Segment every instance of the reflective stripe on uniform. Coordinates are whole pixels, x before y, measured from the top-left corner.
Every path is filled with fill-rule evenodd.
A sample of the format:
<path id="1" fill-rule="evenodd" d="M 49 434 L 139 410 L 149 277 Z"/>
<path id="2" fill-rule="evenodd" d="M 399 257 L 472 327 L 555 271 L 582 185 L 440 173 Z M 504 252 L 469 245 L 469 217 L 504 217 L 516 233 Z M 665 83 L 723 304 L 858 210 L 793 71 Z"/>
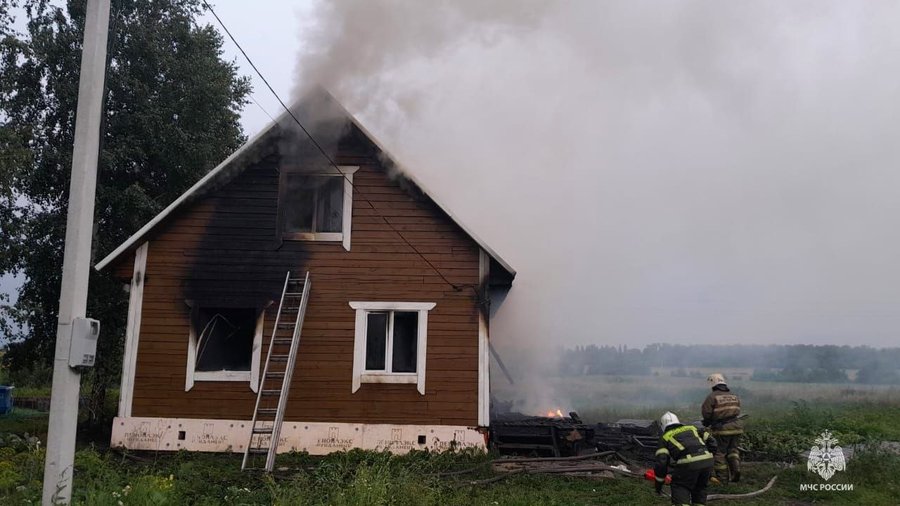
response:
<path id="1" fill-rule="evenodd" d="M 709 460 L 715 458 L 712 454 L 708 452 L 704 452 L 703 454 L 694 456 L 695 455 L 689 455 L 682 458 L 675 462 L 675 465 L 687 464 L 700 461 Z"/>
<path id="2" fill-rule="evenodd" d="M 697 430 L 694 426 L 690 425 L 685 425 L 672 430 L 667 432 L 663 436 L 663 440 L 668 442 L 675 446 L 678 449 L 683 451 L 685 448 L 682 444 L 675 439 L 675 436 L 685 432 L 693 432 L 695 436 L 699 439 L 699 434 L 697 434 Z"/>
<path id="3" fill-rule="evenodd" d="M 665 480 L 665 478 L 662 478 L 658 476 L 656 477 L 655 478 L 656 482 L 664 482 Z"/>
<path id="4" fill-rule="evenodd" d="M 670 452 L 665 448 L 661 448 L 656 451 L 655 455 L 659 455 L 664 454 L 668 455 Z"/>

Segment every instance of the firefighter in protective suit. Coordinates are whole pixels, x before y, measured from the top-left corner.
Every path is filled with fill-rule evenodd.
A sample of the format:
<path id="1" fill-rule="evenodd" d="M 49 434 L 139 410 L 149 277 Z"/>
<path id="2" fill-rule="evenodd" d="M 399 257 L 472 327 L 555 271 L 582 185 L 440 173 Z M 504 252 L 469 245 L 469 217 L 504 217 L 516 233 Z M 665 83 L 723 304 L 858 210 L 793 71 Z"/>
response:
<path id="1" fill-rule="evenodd" d="M 741 412 L 741 403 L 739 397 L 730 391 L 722 374 L 715 373 L 706 378 L 712 390 L 703 403 L 701 408 L 702 420 L 703 425 L 709 428 L 718 443 L 718 450 L 715 455 L 715 474 L 717 479 L 724 483 L 729 481 L 737 483 L 740 479 L 740 460 L 739 445 L 741 436 L 744 432 L 742 423 L 739 419 Z"/>
<path id="2" fill-rule="evenodd" d="M 690 425 L 682 425 L 675 414 L 667 412 L 658 420 L 663 432 L 656 452 L 655 479 L 656 494 L 661 494 L 668 468 L 672 468 L 671 489 L 672 505 L 706 505 L 707 488 L 712 472 L 716 441 L 707 430 Z"/>

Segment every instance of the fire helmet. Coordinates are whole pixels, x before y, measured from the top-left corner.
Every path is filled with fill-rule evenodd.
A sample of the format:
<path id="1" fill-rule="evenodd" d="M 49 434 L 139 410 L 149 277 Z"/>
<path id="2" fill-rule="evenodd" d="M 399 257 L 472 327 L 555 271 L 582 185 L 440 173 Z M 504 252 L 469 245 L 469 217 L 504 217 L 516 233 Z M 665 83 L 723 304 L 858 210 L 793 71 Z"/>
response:
<path id="1" fill-rule="evenodd" d="M 714 387 L 720 385 L 726 385 L 726 383 L 724 375 L 720 373 L 713 373 L 708 376 L 707 381 L 710 387 Z"/>
<path id="2" fill-rule="evenodd" d="M 674 413 L 670 412 L 666 412 L 660 417 L 659 422 L 660 427 L 664 431 L 671 425 L 680 423 L 679 419 Z"/>

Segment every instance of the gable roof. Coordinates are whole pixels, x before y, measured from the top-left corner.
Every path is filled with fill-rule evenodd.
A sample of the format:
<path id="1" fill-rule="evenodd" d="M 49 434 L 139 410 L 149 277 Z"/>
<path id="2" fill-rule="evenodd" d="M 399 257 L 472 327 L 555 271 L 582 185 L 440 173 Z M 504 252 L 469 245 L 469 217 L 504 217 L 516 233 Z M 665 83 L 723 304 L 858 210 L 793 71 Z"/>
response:
<path id="1" fill-rule="evenodd" d="M 293 121 L 289 112 L 285 111 L 267 125 L 192 186 L 136 232 L 95 265 L 95 269 L 99 271 L 107 267 L 122 255 L 135 249 L 161 224 L 175 212 L 185 207 L 216 185 L 226 183 L 244 171 L 250 164 L 254 146 L 278 129 L 279 125 Z M 458 219 L 446 206 L 442 204 L 411 174 L 401 166 L 395 163 L 395 167 L 399 175 L 414 185 L 437 206 L 458 226 L 490 256 L 493 261 L 507 273 L 509 282 L 515 277 L 516 271 L 469 228 Z M 328 101 L 354 126 L 388 159 L 392 161 L 397 160 L 383 146 L 362 124 L 355 116 L 348 111 L 328 92 L 320 90 L 322 97 L 315 98 Z M 297 108 L 298 104 L 293 104 L 292 109 Z"/>

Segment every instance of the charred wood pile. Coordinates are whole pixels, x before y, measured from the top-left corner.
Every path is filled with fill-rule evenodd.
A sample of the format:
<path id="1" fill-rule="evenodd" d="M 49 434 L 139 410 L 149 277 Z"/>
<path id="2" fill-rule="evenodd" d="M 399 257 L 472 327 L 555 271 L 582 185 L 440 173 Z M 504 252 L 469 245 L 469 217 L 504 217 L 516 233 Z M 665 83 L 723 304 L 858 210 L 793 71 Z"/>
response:
<path id="1" fill-rule="evenodd" d="M 660 434 L 656 421 L 627 419 L 611 423 L 587 424 L 573 411 L 566 416 L 529 416 L 509 412 L 494 415 L 491 424 L 490 435 L 491 447 L 501 455 L 541 457 L 560 457 L 575 456 L 597 452 L 620 452 L 638 460 L 652 460 Z"/>
<path id="2" fill-rule="evenodd" d="M 552 457 L 575 456 L 587 449 L 592 449 L 595 435 L 594 426 L 583 423 L 575 412 L 566 417 L 562 416 L 554 417 L 528 416 L 512 413 L 495 417 L 491 424 L 491 445 L 502 455 L 519 455 Z"/>

